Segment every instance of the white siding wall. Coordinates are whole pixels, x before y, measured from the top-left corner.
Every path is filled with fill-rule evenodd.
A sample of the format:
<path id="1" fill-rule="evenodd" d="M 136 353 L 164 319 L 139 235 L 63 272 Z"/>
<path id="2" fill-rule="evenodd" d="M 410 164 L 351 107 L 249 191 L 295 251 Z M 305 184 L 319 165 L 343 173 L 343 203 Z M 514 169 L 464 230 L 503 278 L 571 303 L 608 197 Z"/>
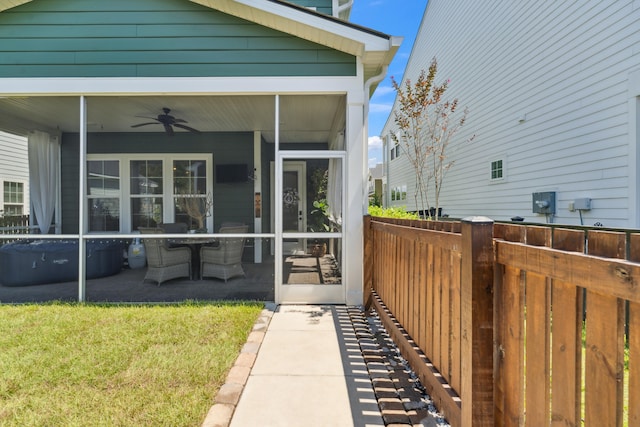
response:
<path id="1" fill-rule="evenodd" d="M 24 214 L 28 214 L 30 206 L 29 201 L 29 173 L 27 143 L 27 138 L 11 134 L 0 131 L 0 210 L 4 203 L 4 181 L 20 182 L 24 184 L 25 197 Z"/>
<path id="2" fill-rule="evenodd" d="M 636 227 L 635 198 L 629 195 L 636 189 L 629 177 L 635 177 L 635 150 L 629 143 L 636 143 L 634 124 L 630 123 L 629 73 L 640 68 L 640 2 L 619 0 L 566 2 L 560 1 L 529 1 L 525 2 L 452 0 L 430 0 L 404 77 L 415 79 L 421 69 L 427 69 L 433 57 L 437 58 L 439 67 L 436 81 L 452 79 L 446 96 L 456 97 L 470 109 L 468 122 L 455 139 L 461 142 L 476 134 L 475 141 L 450 153 L 456 163 L 445 179 L 439 205 L 453 217 L 484 215 L 504 221 L 517 214 L 527 221 L 546 222 L 546 216 L 532 213 L 532 192 L 557 191 L 557 223 L 580 224 L 579 213 L 568 211 L 568 204 L 576 198 L 592 198 L 592 210 L 583 212 L 585 226 L 598 222 L 610 227 Z M 389 187 L 406 183 L 411 193 L 414 184 L 411 168 L 400 158 L 391 162 L 389 169 Z M 504 157 L 506 178 L 500 183 L 490 183 L 490 161 Z M 383 133 L 393 131 L 393 112 Z M 405 204 L 413 209 L 413 197 L 410 193 Z"/>

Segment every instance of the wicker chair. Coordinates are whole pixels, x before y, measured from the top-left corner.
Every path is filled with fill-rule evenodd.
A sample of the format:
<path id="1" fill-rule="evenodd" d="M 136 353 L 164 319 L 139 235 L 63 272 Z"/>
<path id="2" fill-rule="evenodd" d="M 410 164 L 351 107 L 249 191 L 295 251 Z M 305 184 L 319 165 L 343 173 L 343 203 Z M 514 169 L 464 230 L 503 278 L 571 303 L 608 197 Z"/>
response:
<path id="1" fill-rule="evenodd" d="M 177 223 L 163 223 L 158 226 L 160 228 L 166 233 L 168 234 L 187 233 L 188 229 L 187 223 L 183 223 L 179 222 Z"/>
<path id="2" fill-rule="evenodd" d="M 143 281 L 149 280 L 156 281 L 158 286 L 164 282 L 175 278 L 184 277 L 192 278 L 191 269 L 191 250 L 187 247 L 169 248 L 165 239 L 143 239 L 146 253 L 148 269 Z M 155 228 L 139 227 L 140 234 L 161 234 L 165 231 L 160 228 Z"/>
<path id="3" fill-rule="evenodd" d="M 241 263 L 245 240 L 244 238 L 221 238 L 218 246 L 203 246 L 200 251 L 200 266 L 201 278 L 208 277 L 213 277 L 225 280 L 225 282 L 232 277 L 245 276 Z M 242 234 L 248 232 L 248 225 L 235 225 L 233 226 L 224 226 L 218 231 L 221 233 L 227 233 Z"/>

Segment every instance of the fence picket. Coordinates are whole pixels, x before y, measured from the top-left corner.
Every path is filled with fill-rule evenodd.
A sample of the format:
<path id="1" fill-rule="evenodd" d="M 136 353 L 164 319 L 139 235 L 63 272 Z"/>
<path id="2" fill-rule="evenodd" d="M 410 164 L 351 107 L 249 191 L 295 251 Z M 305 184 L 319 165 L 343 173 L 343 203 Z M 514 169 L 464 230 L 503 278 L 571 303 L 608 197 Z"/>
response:
<path id="1" fill-rule="evenodd" d="M 461 388 L 461 331 L 461 300 L 460 296 L 461 290 L 460 284 L 461 278 L 461 253 L 452 251 L 451 288 L 451 296 L 450 305 L 451 309 L 450 352 L 451 356 L 450 377 L 450 383 L 454 390 L 460 390 Z"/>
<path id="2" fill-rule="evenodd" d="M 580 424 L 580 403 L 582 363 L 581 350 L 581 339 L 583 303 L 583 291 L 574 284 L 558 280 L 552 280 L 552 363 L 552 390 L 551 399 L 552 426 L 576 426 Z M 556 229 L 553 235 L 553 248 L 561 250 L 583 252 L 585 247 L 584 232 L 576 230 Z"/>
<path id="3" fill-rule="evenodd" d="M 624 374 L 624 302 L 614 296 L 605 295 L 588 290 L 586 296 L 585 381 L 585 424 L 616 427 L 622 425 L 623 382 Z M 624 233 L 588 231 L 588 251 L 591 255 L 615 258 L 624 258 L 626 253 Z"/>
<path id="4" fill-rule="evenodd" d="M 442 364 L 442 330 L 441 326 L 443 315 L 443 310 L 441 298 L 442 296 L 442 282 L 443 278 L 442 269 L 442 248 L 435 248 L 434 259 L 433 293 L 433 347 L 432 360 L 435 366 L 441 370 Z"/>
<path id="5" fill-rule="evenodd" d="M 434 322 L 433 318 L 434 314 L 434 293 L 433 289 L 434 285 L 434 269 L 433 265 L 434 253 L 434 249 L 433 245 L 427 245 L 427 265 L 426 296 L 426 303 L 427 313 L 425 321 L 426 334 L 425 337 L 425 352 L 430 358 L 433 354 L 434 350 L 433 340 L 434 336 L 433 332 L 434 328 L 433 326 Z"/>
<path id="6" fill-rule="evenodd" d="M 519 426 L 523 424 L 524 384 L 523 380 L 524 362 L 523 352 L 524 336 L 523 330 L 524 322 L 524 290 L 521 269 L 506 266 L 504 271 L 503 286 L 503 316 L 505 327 L 505 332 L 503 344 L 504 352 L 504 379 L 508 381 L 504 385 L 504 409 L 506 426 Z"/>
<path id="7" fill-rule="evenodd" d="M 451 383 L 451 356 L 450 352 L 451 330 L 451 314 L 452 312 L 450 304 L 451 282 L 451 251 L 443 249 L 441 255 L 442 261 L 441 268 L 442 278 L 441 283 L 442 287 L 441 298 L 441 321 L 440 344 L 441 348 L 440 371 L 447 382 Z"/>
<path id="8" fill-rule="evenodd" d="M 525 337 L 526 341 L 525 350 L 525 362 L 526 374 L 528 378 L 535 378 L 535 381 L 527 381 L 525 387 L 525 426 L 537 427 L 550 424 L 550 341 L 551 337 L 550 324 L 550 280 L 542 275 L 527 273 L 525 297 L 526 301 L 525 324 Z M 528 244 L 539 246 L 551 246 L 551 229 L 538 227 L 526 227 L 526 239 Z"/>
<path id="9" fill-rule="evenodd" d="M 629 353 L 628 364 L 629 368 L 628 379 L 628 388 L 629 392 L 628 399 L 628 407 L 629 411 L 628 418 L 628 426 L 640 425 L 640 303 L 634 302 L 630 302 L 629 307 L 628 341 Z M 631 234 L 630 239 L 630 261 L 640 262 L 640 234 Z"/>

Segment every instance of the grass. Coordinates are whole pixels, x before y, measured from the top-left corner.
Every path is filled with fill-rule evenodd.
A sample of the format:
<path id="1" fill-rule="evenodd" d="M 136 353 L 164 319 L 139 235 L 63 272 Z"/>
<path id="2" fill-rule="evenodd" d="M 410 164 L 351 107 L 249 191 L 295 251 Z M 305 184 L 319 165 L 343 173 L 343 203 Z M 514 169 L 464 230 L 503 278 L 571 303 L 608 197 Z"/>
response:
<path id="1" fill-rule="evenodd" d="M 188 303 L 176 305 L 100 305 L 55 303 L 43 305 L 0 306 L 0 426 L 193 426 L 201 424 L 228 372 L 235 360 L 263 306 L 259 304 L 220 304 Z"/>

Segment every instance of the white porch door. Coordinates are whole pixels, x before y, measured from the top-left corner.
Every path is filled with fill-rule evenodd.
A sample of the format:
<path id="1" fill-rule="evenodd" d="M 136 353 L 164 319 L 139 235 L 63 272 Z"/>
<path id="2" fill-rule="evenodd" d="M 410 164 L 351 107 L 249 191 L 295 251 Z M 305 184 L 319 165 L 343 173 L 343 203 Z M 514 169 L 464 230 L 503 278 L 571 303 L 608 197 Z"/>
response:
<path id="1" fill-rule="evenodd" d="M 346 294 L 343 282 L 344 253 L 343 248 L 344 236 L 342 228 L 342 209 L 344 205 L 342 176 L 344 176 L 344 156 L 343 152 L 321 151 L 281 151 L 277 156 L 275 171 L 275 244 L 275 266 L 276 272 L 275 295 L 276 302 L 285 304 L 304 303 L 346 303 Z"/>

